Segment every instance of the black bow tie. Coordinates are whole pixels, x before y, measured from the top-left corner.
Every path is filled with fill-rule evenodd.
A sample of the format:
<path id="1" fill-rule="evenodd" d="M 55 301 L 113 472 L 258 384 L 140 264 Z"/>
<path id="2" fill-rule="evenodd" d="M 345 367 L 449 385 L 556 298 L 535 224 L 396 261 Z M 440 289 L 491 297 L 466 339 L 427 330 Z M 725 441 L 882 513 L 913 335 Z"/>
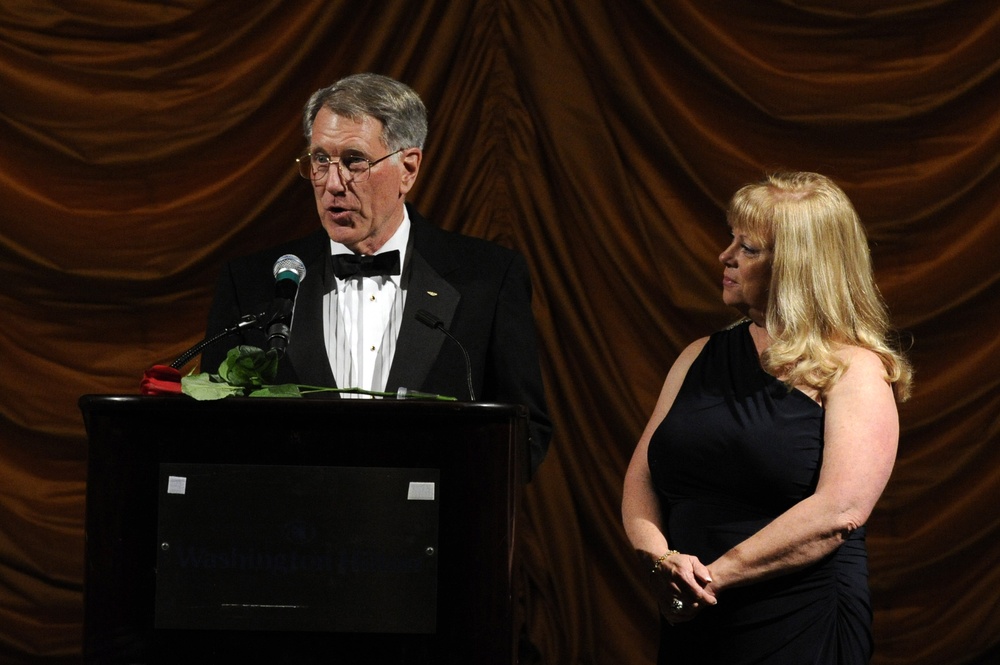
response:
<path id="1" fill-rule="evenodd" d="M 400 274 L 400 254 L 398 250 L 393 250 L 385 253 L 373 255 L 343 254 L 337 254 L 331 256 L 334 273 L 339 279 L 348 279 L 355 276 L 396 275 Z"/>

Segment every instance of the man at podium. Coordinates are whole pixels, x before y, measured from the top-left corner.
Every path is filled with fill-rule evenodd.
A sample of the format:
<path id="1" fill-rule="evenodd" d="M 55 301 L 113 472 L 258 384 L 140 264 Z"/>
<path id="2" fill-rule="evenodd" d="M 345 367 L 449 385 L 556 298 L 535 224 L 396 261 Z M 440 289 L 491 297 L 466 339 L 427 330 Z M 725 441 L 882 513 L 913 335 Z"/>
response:
<path id="1" fill-rule="evenodd" d="M 442 230 L 425 220 L 405 199 L 419 173 L 427 127 L 427 110 L 418 95 L 405 84 L 384 76 L 366 73 L 349 76 L 314 93 L 304 108 L 303 127 L 307 146 L 297 161 L 299 174 L 312 185 L 321 228 L 311 235 L 229 263 L 221 271 L 208 321 L 208 337 L 232 327 L 242 317 L 275 300 L 277 261 L 290 255 L 302 262 L 289 325 L 278 337 L 284 352 L 276 382 L 394 392 L 402 388 L 464 399 L 527 405 L 529 412 L 530 471 L 534 472 L 546 453 L 551 433 L 537 351 L 528 265 L 521 254 L 491 242 Z M 267 348 L 274 343 L 265 330 L 247 328 L 202 352 L 202 370 L 215 373 L 230 348 L 242 343 Z"/>

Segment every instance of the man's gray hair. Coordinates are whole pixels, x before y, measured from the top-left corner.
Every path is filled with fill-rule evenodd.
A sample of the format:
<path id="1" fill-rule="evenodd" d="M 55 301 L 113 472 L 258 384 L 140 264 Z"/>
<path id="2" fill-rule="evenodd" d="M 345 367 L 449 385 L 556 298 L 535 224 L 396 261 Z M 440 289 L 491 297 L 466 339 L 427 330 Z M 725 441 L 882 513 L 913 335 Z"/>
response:
<path id="1" fill-rule="evenodd" d="M 320 109 L 325 108 L 337 115 L 360 121 L 367 115 L 379 120 L 383 126 L 381 139 L 389 151 L 394 151 L 414 147 L 423 148 L 427 132 L 427 111 L 422 101 L 415 91 L 405 84 L 385 76 L 371 73 L 362 73 L 346 77 L 329 86 L 316 91 L 305 106 L 303 118 L 303 130 L 307 141 L 311 141 L 313 124 Z"/>

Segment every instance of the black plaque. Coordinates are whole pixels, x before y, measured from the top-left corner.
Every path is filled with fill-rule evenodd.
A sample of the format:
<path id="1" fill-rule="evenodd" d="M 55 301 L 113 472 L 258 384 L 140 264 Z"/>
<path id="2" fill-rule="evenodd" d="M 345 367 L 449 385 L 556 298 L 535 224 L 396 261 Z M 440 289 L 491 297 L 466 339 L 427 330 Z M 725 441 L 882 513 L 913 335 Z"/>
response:
<path id="1" fill-rule="evenodd" d="M 173 629 L 232 630 L 284 630 L 407 633 L 434 633 L 436 622 L 438 518 L 436 495 L 440 473 L 432 469 L 223 464 L 161 463 L 159 480 L 155 628 Z"/>

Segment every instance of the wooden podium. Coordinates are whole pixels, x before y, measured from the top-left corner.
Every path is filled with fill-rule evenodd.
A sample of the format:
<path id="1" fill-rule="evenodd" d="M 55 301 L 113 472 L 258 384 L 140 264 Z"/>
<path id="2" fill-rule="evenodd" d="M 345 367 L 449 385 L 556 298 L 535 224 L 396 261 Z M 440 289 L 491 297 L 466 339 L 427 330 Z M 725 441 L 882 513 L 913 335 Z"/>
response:
<path id="1" fill-rule="evenodd" d="M 84 659 L 87 663 L 241 662 L 250 663 L 510 664 L 516 661 L 514 533 L 526 466 L 527 408 L 518 406 L 478 403 L 352 399 L 229 398 L 203 403 L 184 396 L 92 396 L 80 400 L 89 440 L 86 524 Z"/>

